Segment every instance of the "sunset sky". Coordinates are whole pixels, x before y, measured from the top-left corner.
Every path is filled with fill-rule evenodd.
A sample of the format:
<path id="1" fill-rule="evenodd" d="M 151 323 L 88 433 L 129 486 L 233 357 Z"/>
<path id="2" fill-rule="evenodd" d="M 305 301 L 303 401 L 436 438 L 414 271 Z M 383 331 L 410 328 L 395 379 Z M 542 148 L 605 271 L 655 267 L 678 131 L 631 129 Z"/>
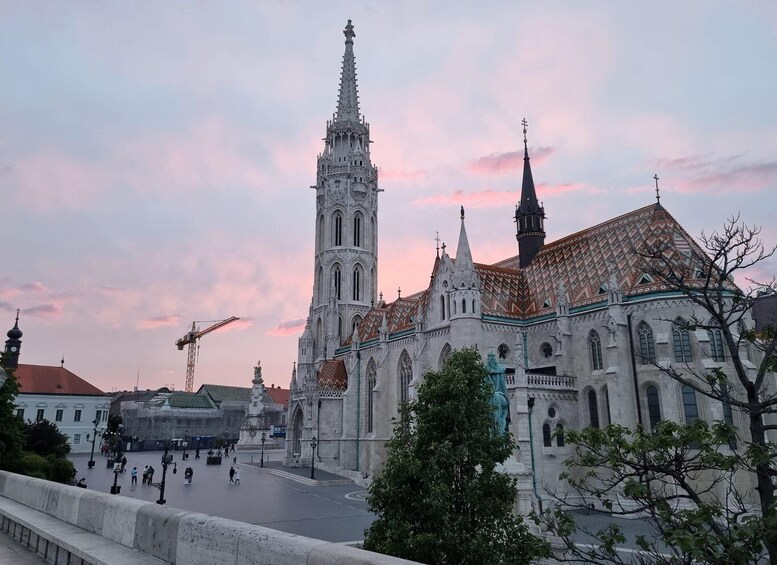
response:
<path id="1" fill-rule="evenodd" d="M 203 338 L 194 382 L 249 386 L 256 360 L 261 359 L 266 383 L 287 387 L 312 290 L 315 165 L 327 121 L 335 110 L 347 18 L 353 19 L 361 111 L 371 125 L 373 163 L 379 167 L 379 288 L 388 300 L 426 288 L 434 261 L 436 232 L 454 253 L 463 204 L 474 261 L 488 264 L 517 254 L 513 216 L 522 177 L 522 118 L 526 117 L 534 180 L 547 214 L 548 242 L 656 201 L 653 174 L 660 176 L 661 203 L 692 234 L 717 229 L 732 213 L 761 226 L 764 241 L 777 244 L 777 5 L 773 2 L 689 2 L 252 1 L 24 2 L 0 0 L 0 328 L 6 332 L 21 307 L 22 363 L 57 365 L 64 353 L 65 367 L 106 391 L 139 387 L 185 386 L 186 353 L 173 344 L 195 320 L 219 320 L 234 315 L 242 320 Z M 764 280 L 777 274 L 777 259 L 750 275 Z"/>

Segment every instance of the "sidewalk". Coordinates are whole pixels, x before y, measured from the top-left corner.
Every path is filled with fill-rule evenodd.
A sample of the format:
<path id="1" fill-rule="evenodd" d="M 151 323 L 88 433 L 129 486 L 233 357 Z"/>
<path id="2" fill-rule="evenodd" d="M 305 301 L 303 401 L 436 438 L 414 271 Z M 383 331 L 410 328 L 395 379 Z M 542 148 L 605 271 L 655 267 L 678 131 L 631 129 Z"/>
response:
<path id="1" fill-rule="evenodd" d="M 263 468 L 271 473 L 312 486 L 338 486 L 356 484 L 351 479 L 325 471 L 321 469 L 315 468 L 314 473 L 314 479 L 310 479 L 311 471 L 310 467 L 295 467 L 285 466 L 279 461 L 265 461 Z M 260 468 L 260 463 L 244 463 L 244 465 Z"/>
<path id="2" fill-rule="evenodd" d="M 0 562 L 3 565 L 43 565 L 49 563 L 43 558 L 27 548 L 26 545 L 13 538 L 4 531 L 0 531 Z"/>

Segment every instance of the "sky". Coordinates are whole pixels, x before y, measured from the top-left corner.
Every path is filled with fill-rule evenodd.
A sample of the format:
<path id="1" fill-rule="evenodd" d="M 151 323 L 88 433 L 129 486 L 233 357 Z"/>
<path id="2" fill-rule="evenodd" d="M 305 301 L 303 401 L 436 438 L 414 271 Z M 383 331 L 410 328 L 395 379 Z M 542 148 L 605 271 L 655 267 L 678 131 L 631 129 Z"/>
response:
<path id="1" fill-rule="evenodd" d="M 537 193 L 546 208 L 547 243 L 656 201 L 654 174 L 658 174 L 662 205 L 694 236 L 716 230 L 733 214 L 762 228 L 764 243 L 777 244 L 777 4 L 770 2 L 660 1 L 656 2 L 392 1 L 200 1 L 74 2 L 0 0 L 0 328 L 12 328 L 17 307 L 24 335 L 20 363 L 64 366 L 104 391 L 185 386 L 186 354 L 174 346 L 194 321 L 241 320 L 201 338 L 195 373 L 195 390 L 204 382 L 248 387 L 259 359 L 266 385 L 288 386 L 312 291 L 316 158 L 337 100 L 346 20 L 353 19 L 360 108 L 371 126 L 373 163 L 380 169 L 378 288 L 388 300 L 425 289 L 433 266 L 436 233 L 454 251 L 459 229 L 459 206 L 463 204 L 474 261 L 489 264 L 517 254 L 513 216 L 522 177 L 522 118 L 528 121 L 528 143 Z M 747 274 L 762 281 L 777 274 L 777 259 Z"/>

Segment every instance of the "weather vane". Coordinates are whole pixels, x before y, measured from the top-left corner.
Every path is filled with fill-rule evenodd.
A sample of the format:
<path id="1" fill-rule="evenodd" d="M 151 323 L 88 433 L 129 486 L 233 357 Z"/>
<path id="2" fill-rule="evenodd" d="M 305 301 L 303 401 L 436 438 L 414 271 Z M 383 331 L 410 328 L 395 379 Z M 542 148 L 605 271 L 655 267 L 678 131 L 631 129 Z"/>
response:
<path id="1" fill-rule="evenodd" d="M 655 188 L 657 203 L 660 204 L 660 195 L 659 186 L 658 184 L 659 178 L 657 174 L 655 174 L 653 178 L 655 179 L 656 188 Z"/>

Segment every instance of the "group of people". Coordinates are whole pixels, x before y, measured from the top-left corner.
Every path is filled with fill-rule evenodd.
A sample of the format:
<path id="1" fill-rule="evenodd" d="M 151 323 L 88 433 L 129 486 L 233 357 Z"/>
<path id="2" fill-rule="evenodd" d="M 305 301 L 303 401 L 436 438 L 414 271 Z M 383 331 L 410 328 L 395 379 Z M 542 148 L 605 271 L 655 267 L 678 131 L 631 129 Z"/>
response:
<path id="1" fill-rule="evenodd" d="M 235 484 L 240 484 L 240 473 L 239 466 L 236 468 L 233 466 L 230 467 L 229 476 L 229 482 Z"/>

